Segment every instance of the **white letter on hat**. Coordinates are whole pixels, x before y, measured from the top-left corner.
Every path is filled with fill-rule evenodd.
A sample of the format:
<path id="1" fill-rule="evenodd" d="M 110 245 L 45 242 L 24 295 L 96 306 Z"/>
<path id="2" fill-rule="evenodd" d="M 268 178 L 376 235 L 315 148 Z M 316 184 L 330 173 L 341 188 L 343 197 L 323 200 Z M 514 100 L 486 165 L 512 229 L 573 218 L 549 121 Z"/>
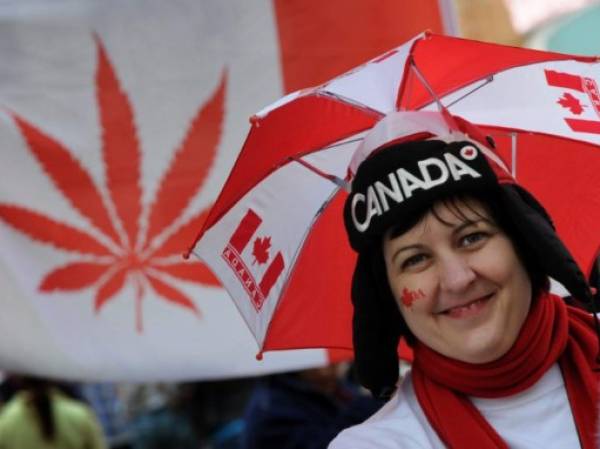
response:
<path id="1" fill-rule="evenodd" d="M 482 177 L 479 173 L 459 159 L 455 156 L 450 153 L 445 153 L 444 156 L 445 158 L 453 178 L 457 181 L 461 178 L 462 175 L 468 175 L 474 178 Z"/>
<path id="2" fill-rule="evenodd" d="M 426 189 L 427 187 L 425 183 L 417 177 L 412 174 L 403 168 L 400 168 L 397 170 L 397 174 L 402 186 L 404 193 L 405 197 L 408 198 L 412 196 L 412 191 L 419 189 Z"/>
<path id="3" fill-rule="evenodd" d="M 418 162 L 419 167 L 424 181 L 426 185 L 426 189 L 442 184 L 448 179 L 448 169 L 444 163 L 440 160 L 436 158 L 429 158 Z M 436 179 L 432 179 L 429 170 L 429 166 L 433 165 L 440 169 L 441 173 L 440 177 Z"/>
<path id="4" fill-rule="evenodd" d="M 370 223 L 370 217 L 368 214 L 364 223 L 359 222 L 356 216 L 356 208 L 358 201 L 365 203 L 365 196 L 357 192 L 352 199 L 351 209 L 352 219 L 354 224 L 356 228 L 359 232 L 364 232 L 368 227 Z"/>
<path id="5" fill-rule="evenodd" d="M 389 205 L 386 196 L 388 196 L 392 199 L 397 203 L 401 203 L 403 200 L 403 195 L 395 175 L 393 172 L 388 174 L 388 177 L 390 182 L 391 188 L 379 181 L 375 182 L 375 188 L 378 194 L 381 203 L 383 207 L 383 211 L 386 212 L 389 210 Z"/>

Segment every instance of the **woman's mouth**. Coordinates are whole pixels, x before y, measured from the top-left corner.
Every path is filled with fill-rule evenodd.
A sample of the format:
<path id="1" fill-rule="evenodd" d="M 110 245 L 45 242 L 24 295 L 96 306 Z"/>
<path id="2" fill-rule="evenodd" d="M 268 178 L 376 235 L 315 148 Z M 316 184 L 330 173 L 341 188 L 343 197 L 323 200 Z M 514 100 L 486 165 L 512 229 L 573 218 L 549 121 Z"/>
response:
<path id="1" fill-rule="evenodd" d="M 476 315 L 487 305 L 493 294 L 490 294 L 470 302 L 464 305 L 450 308 L 442 313 L 450 317 L 455 318 L 463 318 L 470 317 Z"/>

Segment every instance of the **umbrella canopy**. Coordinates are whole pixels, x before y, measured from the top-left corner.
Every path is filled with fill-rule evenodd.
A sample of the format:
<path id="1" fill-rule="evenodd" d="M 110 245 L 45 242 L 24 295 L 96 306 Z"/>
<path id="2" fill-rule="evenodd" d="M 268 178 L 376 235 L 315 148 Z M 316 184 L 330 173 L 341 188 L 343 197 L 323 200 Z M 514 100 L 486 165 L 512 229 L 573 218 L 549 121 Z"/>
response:
<path id="1" fill-rule="evenodd" d="M 432 111 L 441 108 L 474 123 L 497 142 L 498 151 L 518 181 L 539 198 L 554 218 L 558 231 L 582 268 L 588 272 L 600 242 L 600 185 L 593 180 L 600 167 L 600 95 L 593 72 L 599 73 L 597 59 L 523 49 L 430 34 L 423 34 L 375 59 L 320 86 L 295 92 L 257 113 L 251 120 L 252 126 L 241 153 L 192 250 L 207 263 L 229 292 L 262 350 L 316 347 L 351 348 L 351 322 L 350 281 L 356 258 L 348 246 L 341 213 L 346 195 L 344 188 L 352 178 L 352 159 L 367 132 L 386 115 L 399 110 Z"/>

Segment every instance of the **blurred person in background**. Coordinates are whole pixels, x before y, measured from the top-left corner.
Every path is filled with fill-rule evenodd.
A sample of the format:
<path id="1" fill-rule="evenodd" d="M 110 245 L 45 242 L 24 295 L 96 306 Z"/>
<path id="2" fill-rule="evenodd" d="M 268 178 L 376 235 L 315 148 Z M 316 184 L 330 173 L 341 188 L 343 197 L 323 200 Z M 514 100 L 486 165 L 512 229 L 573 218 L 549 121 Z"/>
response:
<path id="1" fill-rule="evenodd" d="M 218 380 L 185 383 L 180 385 L 178 396 L 173 406 L 187 417 L 199 438 L 207 449 L 240 449 L 241 440 L 245 427 L 243 416 L 245 407 L 249 399 L 256 382 L 255 378 L 238 378 L 240 379 Z"/>
<path id="2" fill-rule="evenodd" d="M 254 379 L 236 379 L 181 383 L 179 384 L 147 384 L 134 386 L 130 390 L 125 401 L 130 413 L 131 425 L 131 444 L 133 449 L 238 449 L 240 436 L 244 426 L 242 416 L 244 408 L 254 383 Z"/>
<path id="3" fill-rule="evenodd" d="M 129 421 L 129 441 L 132 449 L 197 449 L 201 447 L 199 440 L 185 415 L 179 411 L 175 404 L 179 386 L 174 383 L 145 383 L 137 384 L 121 385 L 121 392 L 123 401 Z"/>
<path id="4" fill-rule="evenodd" d="M 101 428 L 92 410 L 83 402 L 68 396 L 58 388 L 56 384 L 49 380 L 30 377 L 21 377 L 19 382 L 14 382 L 15 387 L 12 397 L 0 408 L 0 449 L 106 449 L 107 447 Z"/>
<path id="5" fill-rule="evenodd" d="M 245 411 L 245 430 L 242 440 L 241 449 L 325 449 L 328 444 L 342 429 L 360 423 L 376 411 L 384 403 L 365 394 L 346 374 L 350 373 L 346 364 L 331 364 L 327 366 L 268 376 L 258 382 Z"/>
<path id="6" fill-rule="evenodd" d="M 78 393 L 83 400 L 88 403 L 96 415 L 99 421 L 108 444 L 111 449 L 129 449 L 131 436 L 130 425 L 126 415 L 125 406 L 119 390 L 120 384 L 113 382 L 85 382 L 77 385 L 77 389 Z"/>
<path id="7" fill-rule="evenodd" d="M 1 383 L 0 381 L 0 407 L 11 399 L 18 390 L 19 388 L 17 377 L 3 372 Z"/>

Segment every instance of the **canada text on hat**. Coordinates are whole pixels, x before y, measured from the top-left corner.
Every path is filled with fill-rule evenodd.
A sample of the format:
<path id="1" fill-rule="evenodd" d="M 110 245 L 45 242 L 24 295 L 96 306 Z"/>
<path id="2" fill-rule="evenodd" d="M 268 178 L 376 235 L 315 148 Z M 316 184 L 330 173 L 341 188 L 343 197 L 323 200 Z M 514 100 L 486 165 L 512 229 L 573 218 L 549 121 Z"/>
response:
<path id="1" fill-rule="evenodd" d="M 450 152 L 445 152 L 438 157 L 430 157 L 417 161 L 417 173 L 412 173 L 406 168 L 402 167 L 388 172 L 380 179 L 369 184 L 364 192 L 354 192 L 351 202 L 351 209 L 352 219 L 356 229 L 361 233 L 367 230 L 374 216 L 380 216 L 390 210 L 390 201 L 401 203 L 406 199 L 410 198 L 416 190 L 429 190 L 434 187 L 443 184 L 450 179 L 458 181 L 464 176 L 475 178 L 481 178 L 481 173 L 467 163 L 477 158 L 478 150 L 474 145 L 467 145 L 460 149 L 460 158 Z"/>

